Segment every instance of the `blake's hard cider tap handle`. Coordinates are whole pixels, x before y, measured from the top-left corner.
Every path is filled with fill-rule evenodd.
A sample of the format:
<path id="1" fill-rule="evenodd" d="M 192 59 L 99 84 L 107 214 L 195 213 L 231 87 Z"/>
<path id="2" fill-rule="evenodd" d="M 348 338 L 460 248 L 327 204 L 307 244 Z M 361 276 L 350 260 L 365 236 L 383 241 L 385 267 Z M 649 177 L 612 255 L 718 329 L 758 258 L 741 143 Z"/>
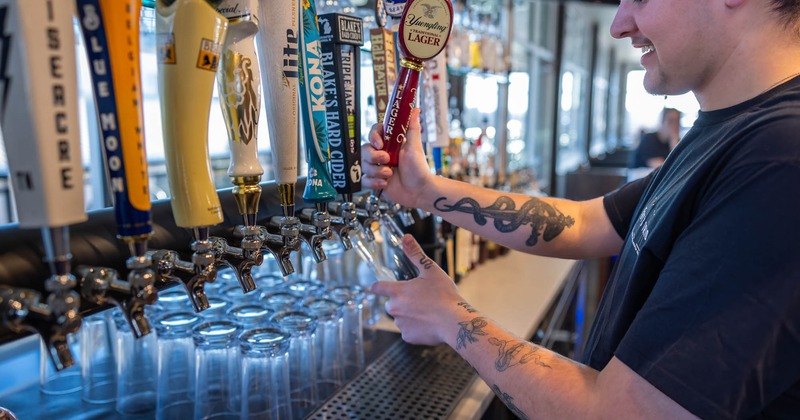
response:
<path id="1" fill-rule="evenodd" d="M 280 200 L 286 217 L 293 217 L 295 201 L 294 195 L 298 174 L 298 118 L 299 36 L 299 3 L 295 0 L 259 0 L 259 12 L 261 27 L 258 34 L 258 52 L 269 134 L 276 180 L 280 193 Z"/>
<path id="2" fill-rule="evenodd" d="M 314 1 L 303 1 L 301 13 L 302 30 L 300 34 L 300 69 L 302 76 L 300 80 L 300 94 L 301 114 L 308 171 L 306 185 L 303 195 L 304 200 L 311 203 L 325 203 L 335 200 L 336 192 L 332 184 L 328 167 L 329 147 L 327 130 L 322 53 Z"/>
<path id="3" fill-rule="evenodd" d="M 447 0 L 409 0 L 406 4 L 399 28 L 398 39 L 398 47 L 402 55 L 400 71 L 392 93 L 383 123 L 384 139 L 383 149 L 389 153 L 390 159 L 387 165 L 393 167 L 397 166 L 399 152 L 406 135 L 419 81 L 419 74 L 423 67 L 423 62 L 434 57 L 445 48 L 452 26 L 452 4 Z"/>
<path id="4" fill-rule="evenodd" d="M 240 213 L 244 216 L 246 227 L 255 225 L 261 191 L 259 184 L 264 171 L 258 159 L 257 136 L 261 100 L 259 67 L 255 44 L 255 36 L 259 29 L 256 0 L 224 0 L 216 9 L 230 20 L 217 77 L 219 97 L 223 115 L 227 126 L 231 161 L 227 172 L 234 186 L 233 191 Z"/>
<path id="5" fill-rule="evenodd" d="M 158 0 L 156 10 L 158 81 L 161 101 L 162 123 L 172 208 L 176 223 L 180 227 L 189 228 L 209 226 L 221 223 L 223 218 L 219 200 L 213 181 L 207 144 L 209 111 L 215 75 L 220 61 L 220 54 L 229 22 L 204 0 Z"/>
<path id="6" fill-rule="evenodd" d="M 141 0 L 77 0 L 79 17 L 86 43 L 91 72 L 106 165 L 106 172 L 113 197 L 118 237 L 127 242 L 146 240 L 152 235 L 148 173 L 145 150 L 139 58 L 139 13 L 141 9 Z"/>
<path id="7" fill-rule="evenodd" d="M 332 13 L 319 16 L 320 31 L 322 46 L 322 62 L 325 72 L 325 89 L 327 112 L 328 137 L 330 148 L 330 165 L 332 182 L 338 193 L 342 195 L 346 202 L 352 201 L 352 195 L 361 191 L 361 142 L 360 70 L 360 47 L 363 43 L 363 23 L 360 17 Z"/>
<path id="8" fill-rule="evenodd" d="M 1 0 L 0 5 L 0 28 L 3 40 L 0 50 L 0 118 L 19 223 L 21 228 L 48 228 L 64 226 L 85 221 L 83 171 L 80 153 L 78 113 L 78 97 L 73 25 L 74 3 L 55 0 Z"/>

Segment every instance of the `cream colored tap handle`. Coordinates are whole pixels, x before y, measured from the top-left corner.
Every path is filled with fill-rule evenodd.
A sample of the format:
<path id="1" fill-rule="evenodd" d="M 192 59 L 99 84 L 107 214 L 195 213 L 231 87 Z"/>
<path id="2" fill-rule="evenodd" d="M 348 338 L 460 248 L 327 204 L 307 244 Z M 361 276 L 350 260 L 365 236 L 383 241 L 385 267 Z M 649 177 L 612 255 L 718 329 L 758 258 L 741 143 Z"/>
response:
<path id="1" fill-rule="evenodd" d="M 260 0 L 260 29 L 258 38 L 259 56 L 269 133 L 275 171 L 276 181 L 279 185 L 295 184 L 298 176 L 298 110 L 299 104 L 298 91 L 299 29 L 298 0 Z"/>
<path id="2" fill-rule="evenodd" d="M 219 200 L 213 181 L 208 150 L 208 121 L 215 74 L 219 64 L 222 47 L 229 22 L 204 0 L 176 0 L 167 6 L 170 0 L 158 0 L 156 6 L 157 51 L 159 72 L 158 80 L 161 103 L 163 136 L 173 212 L 177 225 L 185 228 L 214 225 L 222 222 L 223 218 Z"/>
<path id="3" fill-rule="evenodd" d="M 57 227 L 85 221 L 87 217 L 84 208 L 84 182 L 79 139 L 78 98 L 73 21 L 75 6 L 73 1 L 47 0 L 0 0 L 0 37 L 3 41 L 0 50 L 0 123 L 7 154 L 10 174 L 20 226 L 26 228 Z"/>
<path id="4" fill-rule="evenodd" d="M 216 9 L 230 21 L 221 58 L 221 64 L 217 74 L 219 100 L 228 130 L 228 135 L 231 157 L 228 175 L 233 178 L 260 178 L 264 171 L 258 159 L 257 135 L 261 102 L 260 71 L 255 46 L 255 37 L 258 30 L 258 3 L 254 0 L 224 0 Z"/>

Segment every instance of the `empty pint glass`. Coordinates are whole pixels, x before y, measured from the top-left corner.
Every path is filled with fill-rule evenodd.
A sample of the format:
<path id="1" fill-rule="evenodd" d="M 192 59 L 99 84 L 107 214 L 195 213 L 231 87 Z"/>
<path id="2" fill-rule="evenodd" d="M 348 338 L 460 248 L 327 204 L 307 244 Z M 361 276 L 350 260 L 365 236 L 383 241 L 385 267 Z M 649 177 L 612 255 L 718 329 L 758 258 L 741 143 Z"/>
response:
<path id="1" fill-rule="evenodd" d="M 151 333 L 135 339 L 129 325 L 121 312 L 115 312 L 113 317 L 117 330 L 115 359 L 117 368 L 117 383 L 116 410 L 120 413 L 126 415 L 138 415 L 154 413 L 156 406 L 157 374 L 157 343 L 156 334 Z"/>
<path id="2" fill-rule="evenodd" d="M 248 330 L 241 334 L 239 340 L 242 356 L 242 400 L 241 413 L 243 419 L 264 420 L 279 420 L 292 419 L 288 357 L 290 342 L 290 334 L 279 329 L 267 327 Z"/>
<path id="3" fill-rule="evenodd" d="M 290 392 L 292 405 L 292 413 L 295 418 L 303 418 L 313 410 L 317 402 L 315 347 L 315 334 L 317 326 L 317 318 L 303 311 L 290 311 L 276 314 L 272 319 L 280 329 L 284 330 L 291 334 L 289 353 Z"/>
<path id="4" fill-rule="evenodd" d="M 341 286 L 330 289 L 327 296 L 338 302 L 342 307 L 342 331 L 341 350 L 343 369 L 343 378 L 345 382 L 351 380 L 364 369 L 365 365 L 363 341 L 362 312 L 364 297 L 363 289 L 359 286 Z"/>
<path id="5" fill-rule="evenodd" d="M 107 403 L 115 400 L 117 391 L 116 368 L 112 331 L 116 332 L 116 328 L 110 329 L 109 324 L 110 318 L 104 313 L 99 313 L 84 318 L 80 329 L 81 353 L 81 366 L 83 386 L 82 391 L 83 400 L 90 403 Z"/>
<path id="6" fill-rule="evenodd" d="M 235 322 L 225 319 L 218 319 L 201 323 L 195 326 L 192 333 L 195 346 L 196 362 L 194 419 L 238 419 L 240 407 L 239 391 L 240 387 L 240 368 L 237 338 L 241 331 L 241 327 Z"/>
<path id="7" fill-rule="evenodd" d="M 342 311 L 339 303 L 330 299 L 312 297 L 304 300 L 303 304 L 307 312 L 317 317 L 318 322 L 315 340 L 317 381 L 318 398 L 321 402 L 326 399 L 336 391 L 344 383 L 343 374 L 341 343 Z"/>
<path id="8" fill-rule="evenodd" d="M 193 312 L 167 313 L 155 322 L 155 326 L 158 336 L 158 387 L 156 419 L 192 419 L 194 410 L 195 376 L 195 348 L 192 336 L 192 328 L 201 321 L 200 316 Z"/>

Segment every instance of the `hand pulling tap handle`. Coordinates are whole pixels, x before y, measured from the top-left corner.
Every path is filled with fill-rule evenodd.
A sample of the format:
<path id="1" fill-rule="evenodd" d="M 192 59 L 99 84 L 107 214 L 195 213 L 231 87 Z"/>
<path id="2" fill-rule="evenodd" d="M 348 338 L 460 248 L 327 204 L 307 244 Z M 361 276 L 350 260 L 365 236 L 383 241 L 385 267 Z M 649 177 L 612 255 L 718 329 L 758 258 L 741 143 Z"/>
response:
<path id="1" fill-rule="evenodd" d="M 83 186 L 83 171 L 80 154 L 77 100 L 78 96 L 73 25 L 74 3 L 54 0 L 0 0 L 0 25 L 4 40 L 0 55 L 0 76 L 3 82 L 0 91 L 0 125 L 2 129 L 20 228 L 41 228 L 46 258 L 52 273 L 45 286 L 50 293 L 42 316 L 29 320 L 48 346 L 51 358 L 57 369 L 68 367 L 73 363 L 66 341 L 66 334 L 77 331 L 80 325 L 79 296 L 72 289 L 77 282 L 71 273 L 68 225 L 85 221 Z"/>
<path id="2" fill-rule="evenodd" d="M 234 186 L 232 190 L 239 212 L 243 217 L 243 226 L 238 227 L 242 237 L 240 255 L 231 254 L 228 244 L 215 243 L 215 249 L 227 253 L 244 293 L 254 290 L 255 284 L 251 272 L 253 266 L 260 265 L 263 260 L 262 243 L 258 238 L 259 230 L 256 225 L 261 189 L 259 184 L 264 171 L 258 159 L 257 138 L 261 100 L 259 63 L 256 52 L 255 37 L 259 29 L 258 4 L 256 0 L 224 0 L 217 7 L 217 11 L 230 20 L 217 76 L 217 82 L 221 108 L 227 128 L 230 151 L 230 164 L 227 172 Z"/>
<path id="3" fill-rule="evenodd" d="M 110 286 L 127 289 L 128 297 L 117 296 L 112 300 L 119 304 L 136 337 L 149 334 L 151 327 L 143 312 L 144 303 L 155 303 L 157 292 L 153 284 L 154 274 L 146 257 L 147 242 L 153 233 L 151 221 L 149 183 L 145 149 L 139 55 L 139 17 L 142 4 L 140 0 L 77 0 L 77 7 L 90 67 L 106 166 L 106 175 L 113 197 L 118 238 L 130 246 L 131 258 L 126 262 L 130 270 L 127 283 L 118 281 L 116 271 L 100 271 L 113 274 L 114 278 L 98 282 L 104 289 L 89 289 L 95 295 L 83 293 L 84 297 L 102 305 L 106 299 L 105 294 Z M 99 277 L 92 275 L 93 280 L 84 277 L 83 281 L 96 281 Z"/>
<path id="4" fill-rule="evenodd" d="M 400 149 L 404 141 L 409 124 L 418 86 L 420 72 L 423 68 L 423 62 L 434 57 L 445 48 L 452 26 L 452 6 L 449 0 L 435 0 L 431 2 L 422 2 L 418 0 L 409 0 L 406 4 L 399 27 L 398 47 L 403 57 L 400 64 L 401 68 L 392 93 L 383 123 L 385 140 L 383 149 L 391 155 L 387 166 L 397 167 Z"/>
<path id="5" fill-rule="evenodd" d="M 300 38 L 298 0 L 259 0 L 259 10 L 258 55 L 266 109 L 268 127 L 276 182 L 278 186 L 283 216 L 279 218 L 283 245 L 265 239 L 268 250 L 275 256 L 284 275 L 292 274 L 294 270 L 288 257 L 291 251 L 299 250 L 298 231 L 298 220 L 294 217 L 295 205 L 295 187 L 298 175 L 298 160 L 299 88 L 299 39 Z"/>
<path id="6" fill-rule="evenodd" d="M 208 121 L 215 74 L 219 65 L 221 48 L 226 36 L 228 21 L 204 0 L 158 0 L 156 4 L 157 54 L 159 72 L 158 82 L 161 99 L 162 123 L 168 177 L 171 193 L 171 205 L 177 226 L 192 229 L 195 237 L 192 259 L 196 279 L 185 284 L 196 308 L 202 310 L 208 306 L 202 284 L 215 279 L 214 256 L 208 234 L 208 227 L 223 222 L 223 216 L 211 173 L 208 149 Z"/>

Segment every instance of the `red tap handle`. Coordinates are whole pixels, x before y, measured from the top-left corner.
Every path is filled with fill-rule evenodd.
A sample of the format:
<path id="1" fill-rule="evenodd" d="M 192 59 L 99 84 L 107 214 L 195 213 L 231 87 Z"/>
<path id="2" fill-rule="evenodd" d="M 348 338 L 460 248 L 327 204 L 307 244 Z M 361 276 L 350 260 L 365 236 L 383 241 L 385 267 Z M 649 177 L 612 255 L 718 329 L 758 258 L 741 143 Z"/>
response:
<path id="1" fill-rule="evenodd" d="M 401 63 L 399 74 L 395 85 L 393 89 L 383 123 L 384 135 L 384 141 L 383 150 L 389 153 L 390 159 L 387 165 L 391 167 L 397 167 L 400 149 L 405 139 L 407 130 L 409 126 L 419 81 L 420 71 L 409 67 L 404 59 Z M 423 64 L 411 62 L 421 70 Z"/>
<path id="2" fill-rule="evenodd" d="M 383 122 L 384 134 L 383 150 L 389 153 L 390 159 L 387 165 L 391 167 L 397 167 L 400 148 L 404 142 L 416 96 L 420 72 L 423 68 L 423 62 L 434 57 L 444 49 L 450 34 L 452 25 L 452 6 L 449 0 L 408 0 L 403 13 L 398 35 L 398 46 L 403 58 L 400 64 L 400 70 L 393 89 Z"/>

